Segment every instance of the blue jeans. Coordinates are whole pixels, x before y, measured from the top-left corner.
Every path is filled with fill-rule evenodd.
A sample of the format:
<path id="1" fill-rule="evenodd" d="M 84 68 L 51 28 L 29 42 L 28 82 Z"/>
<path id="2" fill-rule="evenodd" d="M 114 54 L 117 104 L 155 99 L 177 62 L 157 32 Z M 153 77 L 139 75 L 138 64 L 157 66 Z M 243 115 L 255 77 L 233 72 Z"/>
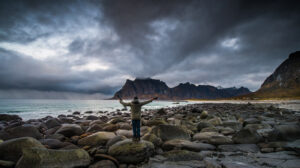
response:
<path id="1" fill-rule="evenodd" d="M 133 137 L 138 138 L 140 137 L 140 120 L 132 120 L 133 135 Z"/>

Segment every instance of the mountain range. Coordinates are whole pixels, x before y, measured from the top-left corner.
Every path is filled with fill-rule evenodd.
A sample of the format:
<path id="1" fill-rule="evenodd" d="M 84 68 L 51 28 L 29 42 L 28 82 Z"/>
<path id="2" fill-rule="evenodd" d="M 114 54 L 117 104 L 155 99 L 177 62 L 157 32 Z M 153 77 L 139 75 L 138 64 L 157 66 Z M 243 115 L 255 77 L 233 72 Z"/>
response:
<path id="1" fill-rule="evenodd" d="M 143 79 L 139 78 L 134 79 L 136 80 L 126 80 L 124 85 L 113 97 L 115 100 L 119 96 L 125 99 L 130 99 L 136 96 L 142 99 L 146 99 L 154 97 L 158 97 L 160 99 L 176 100 L 189 99 L 208 99 L 225 98 L 237 96 L 250 93 L 249 89 L 244 87 L 236 88 L 235 87 L 229 88 L 218 88 L 213 86 L 207 85 L 197 85 L 189 83 L 190 82 L 184 83 L 180 83 L 179 85 L 172 88 L 168 87 L 165 82 L 155 79 L 147 78 Z"/>
<path id="2" fill-rule="evenodd" d="M 136 96 L 143 99 L 147 99 L 156 96 L 162 99 L 176 100 L 189 99 L 218 99 L 223 98 L 246 99 L 285 98 L 295 98 L 300 99 L 300 50 L 290 54 L 288 58 L 276 68 L 276 70 L 268 77 L 266 79 L 261 86 L 256 92 L 252 92 L 247 88 L 244 87 L 236 88 L 235 87 L 229 88 L 216 87 L 208 85 L 196 85 L 188 82 L 186 83 L 180 83 L 179 85 L 172 88 L 168 87 L 165 82 L 156 79 L 146 78 L 144 79 L 138 78 L 134 80 L 127 80 L 123 86 L 120 90 L 116 92 L 112 99 L 117 99 L 118 95 L 119 96 L 125 99 L 130 99 Z"/>

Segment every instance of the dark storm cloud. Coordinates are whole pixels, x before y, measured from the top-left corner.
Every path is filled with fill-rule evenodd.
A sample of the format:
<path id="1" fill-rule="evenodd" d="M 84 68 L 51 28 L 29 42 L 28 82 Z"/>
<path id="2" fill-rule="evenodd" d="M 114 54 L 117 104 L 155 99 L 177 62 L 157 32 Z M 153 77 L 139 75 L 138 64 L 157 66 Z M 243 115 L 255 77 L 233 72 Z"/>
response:
<path id="1" fill-rule="evenodd" d="M 29 90 L 64 92 L 97 93 L 111 94 L 119 88 L 126 78 L 143 77 L 154 77 L 165 81 L 171 86 L 188 81 L 199 84 L 208 84 L 226 86 L 246 86 L 255 91 L 266 77 L 292 52 L 299 50 L 300 42 L 300 6 L 298 1 L 242 1 L 232 0 L 228 1 L 168 0 L 134 0 L 46 1 L 30 1 L 0 1 L 0 8 L 0 90 L 7 90 L 24 89 L 27 95 Z"/>
<path id="2" fill-rule="evenodd" d="M 80 74 L 76 73 L 68 72 L 66 64 L 62 65 L 56 64 L 56 66 L 52 67 L 53 65 L 46 63 L 42 63 L 33 59 L 23 57 L 15 53 L 0 49 L 0 55 L 1 53 L 0 62 L 0 79 L 2 79 L 0 82 L 0 89 L 30 89 L 44 91 L 65 91 L 87 93 L 95 93 L 112 94 L 111 91 L 117 88 L 112 86 L 111 85 L 95 81 L 95 74 L 88 72 Z M 107 75 L 111 75 L 111 73 L 106 74 L 98 74 L 97 76 L 101 78 Z"/>
<path id="3" fill-rule="evenodd" d="M 164 61 L 163 68 L 157 70 L 165 70 L 170 66 L 179 62 L 195 53 L 200 52 L 200 54 L 212 52 L 219 48 L 218 41 L 227 37 L 237 37 L 243 39 L 242 47 L 249 52 L 253 50 L 258 53 L 263 52 L 262 56 L 267 60 L 274 57 L 273 54 L 267 54 L 271 48 L 273 51 L 276 46 L 279 50 L 286 49 L 289 53 L 299 45 L 299 3 L 296 1 L 263 1 L 265 2 L 257 1 L 191 1 L 143 1 L 133 0 L 124 2 L 125 1 L 105 1 L 103 9 L 105 17 L 113 26 L 124 42 L 130 43 L 132 46 L 143 54 L 145 58 L 145 63 L 164 57 Z M 164 47 L 160 48 L 156 46 L 152 47 L 154 42 L 146 38 L 155 35 L 155 31 L 150 24 L 158 20 L 162 22 L 166 20 L 174 20 L 178 21 L 178 25 L 175 29 L 166 33 L 169 38 L 165 43 L 159 43 Z M 247 52 L 240 52 L 240 56 L 248 57 Z M 282 51 L 280 58 L 285 58 L 287 53 Z M 170 26 L 167 21 L 165 26 Z M 293 44 L 292 48 L 289 43 Z"/>

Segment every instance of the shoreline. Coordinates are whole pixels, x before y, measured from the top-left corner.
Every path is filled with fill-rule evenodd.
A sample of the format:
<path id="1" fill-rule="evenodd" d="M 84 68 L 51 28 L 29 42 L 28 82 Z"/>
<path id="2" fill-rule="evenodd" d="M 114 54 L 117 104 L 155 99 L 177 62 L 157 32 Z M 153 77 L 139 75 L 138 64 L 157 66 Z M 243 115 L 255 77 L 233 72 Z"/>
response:
<path id="1" fill-rule="evenodd" d="M 6 161 L 21 168 L 20 163 L 30 163 L 25 160 L 33 156 L 40 166 L 71 164 L 83 167 L 87 167 L 98 164 L 103 167 L 108 164 L 113 167 L 139 167 L 154 168 L 164 166 L 182 166 L 194 168 L 201 166 L 206 167 L 213 164 L 228 168 L 236 166 L 241 163 L 251 167 L 275 167 L 269 160 L 276 156 L 284 157 L 284 159 L 277 158 L 283 167 L 297 166 L 299 162 L 300 116 L 298 111 L 278 108 L 271 103 L 250 103 L 244 102 L 240 104 L 234 103 L 205 103 L 191 104 L 174 107 L 157 109 L 146 109 L 142 114 L 141 141 L 137 143 L 131 141 L 132 133 L 130 113 L 120 109 L 113 112 L 99 112 L 88 111 L 82 112 L 76 111 L 69 115 L 60 115 L 56 117 L 49 116 L 38 119 L 30 119 L 24 122 L 19 116 L 0 114 L 0 151 L 7 150 L 5 154 L 0 154 L 0 159 Z M 32 149 L 24 153 L 20 152 L 28 147 L 29 142 Z M 12 150 L 10 146 L 17 146 L 18 150 Z M 81 154 L 75 157 L 75 153 Z M 63 157 L 69 155 L 74 157 Z"/>
<path id="2" fill-rule="evenodd" d="M 41 99 L 19 99 L 14 102 L 14 99 L 7 100 L 0 101 L 0 114 L 14 114 L 19 115 L 25 120 L 42 118 L 48 116 L 56 117 L 61 114 L 70 115 L 75 111 L 79 111 L 83 112 L 88 111 L 92 111 L 96 113 L 101 111 L 112 112 L 119 110 L 123 108 L 118 101 L 114 100 L 73 100 Z M 300 100 L 236 100 L 204 100 L 174 101 L 158 100 L 153 103 L 142 108 L 151 109 L 153 110 L 161 108 L 167 108 L 177 106 L 183 106 L 189 104 L 217 103 L 218 104 L 222 103 L 243 104 L 251 103 L 256 104 L 262 104 L 266 103 L 269 104 L 273 104 L 278 107 L 296 110 L 300 110 Z M 129 99 L 124 101 L 130 101 Z"/>

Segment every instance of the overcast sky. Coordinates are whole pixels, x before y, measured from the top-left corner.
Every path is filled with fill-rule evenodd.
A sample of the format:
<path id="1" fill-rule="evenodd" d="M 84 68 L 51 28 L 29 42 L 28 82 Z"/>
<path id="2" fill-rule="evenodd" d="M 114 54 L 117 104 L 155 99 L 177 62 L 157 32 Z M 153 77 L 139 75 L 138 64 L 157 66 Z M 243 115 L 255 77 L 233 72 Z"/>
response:
<path id="1" fill-rule="evenodd" d="M 126 79 L 133 79 L 137 77 L 152 77 L 166 82 L 171 87 L 183 82 L 191 82 L 195 84 L 209 84 L 214 86 L 231 87 L 245 86 L 254 91 L 258 89 L 266 77 L 270 75 L 278 65 L 284 61 L 290 53 L 300 49 L 300 1 L 281 0 L 262 1 L 244 0 L 237 1 L 203 0 L 128 0 L 78 1 L 74 0 L 58 1 L 0 0 L 0 98 L 87 98 L 100 98 L 110 96 L 122 86 Z"/>

